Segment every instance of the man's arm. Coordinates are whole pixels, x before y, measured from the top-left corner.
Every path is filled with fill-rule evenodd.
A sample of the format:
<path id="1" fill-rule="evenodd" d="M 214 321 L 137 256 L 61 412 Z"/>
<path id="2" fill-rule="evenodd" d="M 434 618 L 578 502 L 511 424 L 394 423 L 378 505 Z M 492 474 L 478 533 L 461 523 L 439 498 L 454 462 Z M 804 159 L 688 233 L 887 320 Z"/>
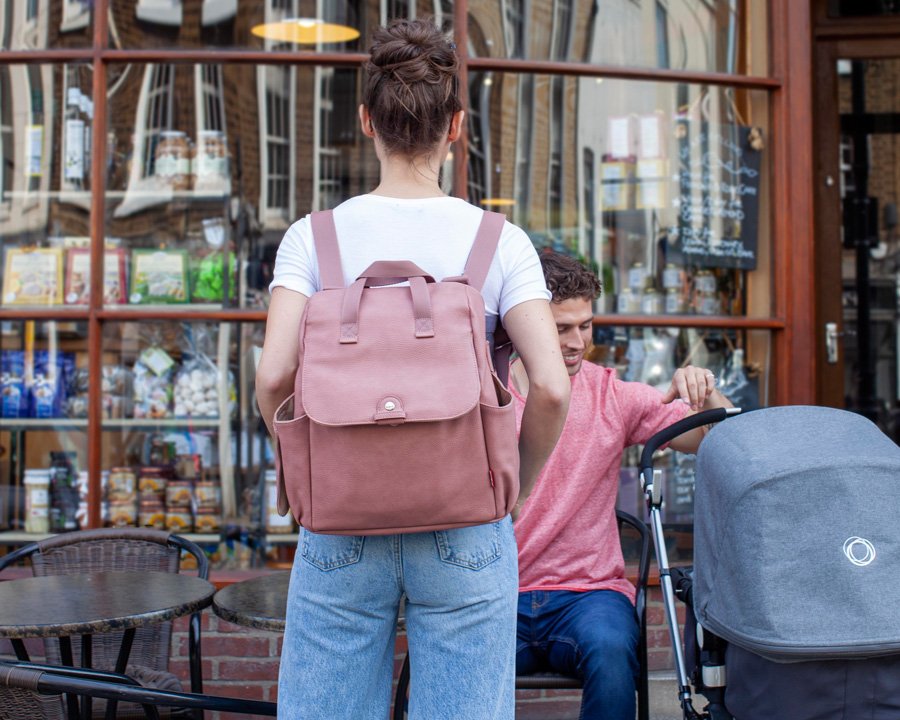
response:
<path id="1" fill-rule="evenodd" d="M 663 403 L 671 403 L 677 399 L 686 403 L 691 407 L 690 415 L 701 411 L 734 406 L 725 396 L 715 388 L 716 376 L 708 369 L 692 366 L 687 366 L 676 371 L 669 389 L 663 397 Z M 700 427 L 683 434 L 671 441 L 669 445 L 672 449 L 686 453 L 696 453 L 703 439 L 708 431 L 708 427 Z"/>
<path id="2" fill-rule="evenodd" d="M 273 290 L 267 319 L 265 341 L 257 370 L 255 382 L 257 401 L 263 419 L 271 437 L 275 438 L 273 423 L 275 412 L 282 401 L 292 393 L 298 365 L 299 337 L 300 320 L 308 298 L 303 294 L 281 287 L 277 287 Z"/>
<path id="3" fill-rule="evenodd" d="M 551 453 L 562 431 L 568 408 L 571 385 L 561 354 L 557 330 L 548 302 L 543 300 L 530 300 L 515 306 L 509 310 L 503 319 L 503 323 L 525 368 L 529 381 L 529 386 L 519 435 L 520 471 L 520 493 L 514 516 L 529 495 L 540 472 Z"/>

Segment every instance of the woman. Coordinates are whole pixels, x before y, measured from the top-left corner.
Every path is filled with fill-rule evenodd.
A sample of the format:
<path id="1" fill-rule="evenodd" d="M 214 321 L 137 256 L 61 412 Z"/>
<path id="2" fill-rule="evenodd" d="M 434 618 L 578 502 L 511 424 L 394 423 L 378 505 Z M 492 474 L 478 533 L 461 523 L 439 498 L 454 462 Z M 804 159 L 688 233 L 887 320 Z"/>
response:
<path id="1" fill-rule="evenodd" d="M 279 718 L 384 720 L 390 700 L 396 615 L 404 596 L 411 663 L 410 718 L 513 718 L 518 561 L 510 517 L 497 523 L 437 532 L 358 537 L 302 533 L 291 581 L 279 684 Z M 395 21 L 375 32 L 359 116 L 363 134 L 373 140 L 381 168 L 380 184 L 371 193 L 350 199 L 333 210 L 347 285 L 374 260 L 409 259 L 437 278 L 461 274 L 483 211 L 440 191 L 439 172 L 451 145 L 460 135 L 464 116 L 459 99 L 455 48 L 430 21 Z M 523 231 L 507 222 L 483 292 L 487 312 L 499 315 L 529 374 L 531 385 L 520 436 L 522 490 L 529 490 L 560 434 L 568 403 L 569 382 L 562 359 L 537 254 Z M 291 226 L 278 250 L 264 347 L 257 374 L 257 401 L 271 434 L 274 409 L 291 392 L 297 367 L 299 321 L 308 297 L 319 289 L 318 269 L 308 216 Z M 459 563 L 460 556 L 479 561 Z"/>

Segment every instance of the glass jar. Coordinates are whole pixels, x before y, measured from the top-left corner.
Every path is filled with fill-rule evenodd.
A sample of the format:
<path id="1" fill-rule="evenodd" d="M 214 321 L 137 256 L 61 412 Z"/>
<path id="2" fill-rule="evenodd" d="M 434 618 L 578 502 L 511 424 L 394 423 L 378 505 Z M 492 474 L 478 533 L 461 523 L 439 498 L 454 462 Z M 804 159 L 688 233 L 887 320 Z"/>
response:
<path id="1" fill-rule="evenodd" d="M 135 526 L 137 519 L 137 504 L 133 501 L 109 501 L 108 522 L 111 527 L 128 527 Z"/>
<path id="2" fill-rule="evenodd" d="M 640 293 L 644 290 L 648 273 L 642 262 L 634 262 L 630 268 L 628 274 L 628 287 L 635 292 Z"/>
<path id="3" fill-rule="evenodd" d="M 165 515 L 165 528 L 174 533 L 189 532 L 193 529 L 193 518 L 189 508 L 168 508 Z"/>
<path id="4" fill-rule="evenodd" d="M 23 483 L 26 491 L 25 506 L 25 532 L 30 533 L 48 533 L 50 529 L 50 475 L 49 470 L 39 469 L 25 469 Z"/>
<path id="5" fill-rule="evenodd" d="M 664 312 L 668 314 L 683 314 L 685 311 L 684 295 L 680 287 L 679 288 L 671 287 L 666 290 L 664 305 Z"/>
<path id="6" fill-rule="evenodd" d="M 229 174 L 228 153 L 225 135 L 222 131 L 204 130 L 199 132 L 192 165 L 195 192 L 205 192 L 219 194 L 223 194 L 228 190 Z"/>
<path id="7" fill-rule="evenodd" d="M 166 506 L 170 508 L 183 507 L 190 507 L 192 500 L 192 485 L 190 481 L 185 480 L 169 481 L 165 490 Z"/>
<path id="8" fill-rule="evenodd" d="M 142 467 L 138 480 L 138 489 L 141 500 L 159 499 L 161 501 L 165 500 L 168 480 L 165 469 L 153 466 Z"/>
<path id="9" fill-rule="evenodd" d="M 667 263 L 663 271 L 662 283 L 664 290 L 675 289 L 675 288 L 680 289 L 683 284 L 683 272 L 678 266 L 672 263 Z"/>
<path id="10" fill-rule="evenodd" d="M 218 481 L 200 481 L 195 484 L 194 491 L 195 500 L 198 508 L 209 508 L 218 509 L 221 505 L 221 487 Z"/>
<path id="11" fill-rule="evenodd" d="M 130 467 L 114 467 L 109 471 L 107 497 L 110 502 L 133 502 L 136 496 L 136 475 Z"/>
<path id="12" fill-rule="evenodd" d="M 163 530 L 166 526 L 166 506 L 160 501 L 156 500 L 146 501 L 140 501 L 138 508 L 138 525 L 142 527 L 146 527 Z"/>
<path id="13" fill-rule="evenodd" d="M 641 299 L 641 313 L 651 315 L 660 313 L 662 309 L 662 297 L 658 291 L 652 286 L 648 286 L 645 290 Z"/>
<path id="14" fill-rule="evenodd" d="M 156 147 L 155 158 L 155 174 L 163 184 L 176 191 L 186 190 L 190 189 L 191 178 L 190 171 L 190 147 L 186 133 L 180 131 L 168 130 L 160 133 L 160 141 Z"/>
<path id="15" fill-rule="evenodd" d="M 222 516 L 219 510 L 212 508 L 198 508 L 195 518 L 195 530 L 199 533 L 212 533 L 220 531 L 222 523 Z"/>

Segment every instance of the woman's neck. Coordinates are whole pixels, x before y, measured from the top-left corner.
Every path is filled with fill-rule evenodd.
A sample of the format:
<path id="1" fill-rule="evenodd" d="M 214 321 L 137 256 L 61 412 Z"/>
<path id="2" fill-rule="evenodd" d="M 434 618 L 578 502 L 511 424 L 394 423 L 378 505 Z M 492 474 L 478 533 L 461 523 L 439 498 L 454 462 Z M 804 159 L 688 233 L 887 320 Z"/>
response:
<path id="1" fill-rule="evenodd" d="M 379 184 L 372 193 L 391 197 L 412 199 L 445 196 L 438 181 L 440 164 L 436 156 L 428 156 L 416 158 L 398 156 L 381 157 L 381 178 Z"/>

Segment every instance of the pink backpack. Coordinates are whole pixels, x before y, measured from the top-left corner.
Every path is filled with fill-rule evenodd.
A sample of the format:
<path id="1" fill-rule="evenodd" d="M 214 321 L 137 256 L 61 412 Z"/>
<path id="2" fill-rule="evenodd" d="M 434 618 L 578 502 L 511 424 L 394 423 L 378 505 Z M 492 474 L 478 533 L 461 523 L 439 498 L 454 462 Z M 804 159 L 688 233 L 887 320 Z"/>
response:
<path id="1" fill-rule="evenodd" d="M 438 282 L 411 262 L 385 261 L 372 263 L 351 286 L 345 288 L 333 217 L 328 211 L 312 213 L 312 226 L 323 289 L 310 297 L 301 320 L 299 362 L 294 392 L 276 411 L 278 510 L 285 515 L 290 507 L 301 526 L 317 533 L 372 535 L 455 528 L 500 520 L 513 508 L 519 489 L 517 435 L 512 397 L 493 371 L 486 334 L 484 302 L 481 293 L 506 218 L 499 213 L 485 212 L 462 276 Z"/>

